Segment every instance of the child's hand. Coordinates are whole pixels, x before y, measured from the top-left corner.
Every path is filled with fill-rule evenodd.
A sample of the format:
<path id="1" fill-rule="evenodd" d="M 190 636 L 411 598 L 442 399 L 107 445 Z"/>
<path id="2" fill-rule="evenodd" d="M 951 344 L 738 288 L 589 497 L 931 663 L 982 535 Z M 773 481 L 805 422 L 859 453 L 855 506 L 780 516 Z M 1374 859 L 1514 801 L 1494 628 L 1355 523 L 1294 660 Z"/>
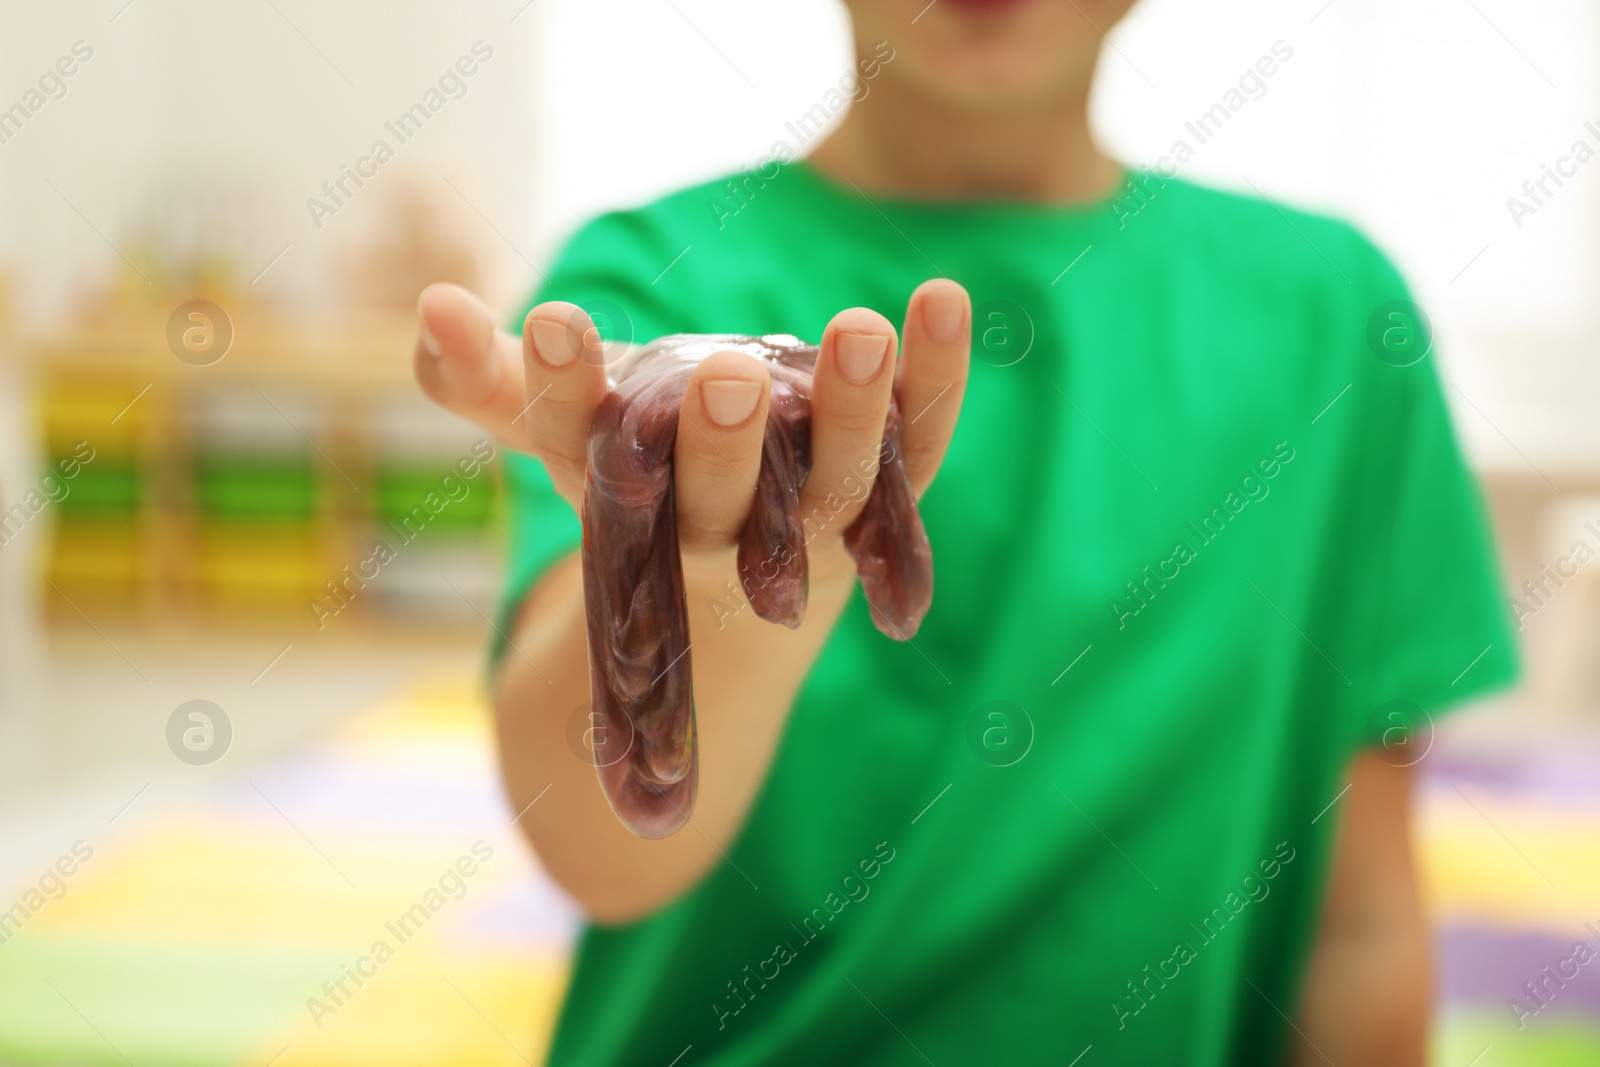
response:
<path id="1" fill-rule="evenodd" d="M 434 285 L 419 299 L 420 333 L 414 368 L 424 391 L 442 406 L 479 424 L 507 445 L 541 458 L 558 492 L 577 510 L 582 503 L 588 427 L 608 387 L 605 363 L 619 354 L 606 351 L 585 312 L 569 303 L 543 303 L 525 319 L 522 343 L 496 328 L 484 303 L 458 286 Z M 919 496 L 936 474 L 957 419 L 967 374 L 970 340 L 970 310 L 966 291 L 950 280 L 932 280 L 916 289 L 906 313 L 904 358 L 896 362 L 896 331 L 880 314 L 861 307 L 834 316 L 822 339 L 812 399 L 813 467 L 803 491 L 802 514 L 809 514 L 842 485 L 860 479 L 861 462 L 878 453 L 891 392 L 897 392 L 902 413 L 901 445 L 911 483 Z M 722 563 L 736 544 L 750 510 L 759 467 L 769 392 L 768 373 L 758 360 L 731 351 L 707 357 L 695 370 L 683 402 L 674 459 L 680 544 L 689 567 L 697 556 Z M 822 575 L 839 571 L 839 537 L 855 518 L 866 496 L 861 491 L 809 550 Z"/>
<path id="2" fill-rule="evenodd" d="M 625 922 L 673 900 L 723 858 L 764 780 L 796 694 L 853 594 L 854 567 L 841 537 L 861 509 L 854 503 L 807 545 L 810 594 L 798 629 L 768 624 L 751 611 L 715 612 L 736 579 L 736 545 L 752 504 L 769 398 L 767 369 L 751 356 L 717 352 L 696 367 L 682 403 L 674 453 L 677 516 L 692 643 L 698 794 L 692 819 L 696 832 L 646 840 L 620 823 L 599 785 L 592 757 L 572 741 L 594 725 L 583 585 L 576 552 L 547 569 L 513 620 L 494 693 L 500 761 L 516 822 L 554 878 L 598 922 Z M 440 404 L 544 462 L 560 494 L 576 508 L 582 503 L 589 424 L 607 388 L 603 348 L 586 314 L 569 304 L 543 304 L 528 315 L 522 343 L 495 328 L 490 310 L 465 290 L 438 284 L 421 294 L 416 373 L 425 391 Z M 967 376 L 971 315 L 965 291 L 940 279 L 917 289 L 905 319 L 905 357 L 896 363 L 896 332 L 879 314 L 859 308 L 841 312 L 826 329 L 812 384 L 812 469 L 803 491 L 807 513 L 849 478 L 857 488 L 847 500 L 866 500 L 860 460 L 878 455 L 892 390 L 899 396 L 901 452 L 915 492 L 928 486 L 942 459 L 957 417 Z"/>

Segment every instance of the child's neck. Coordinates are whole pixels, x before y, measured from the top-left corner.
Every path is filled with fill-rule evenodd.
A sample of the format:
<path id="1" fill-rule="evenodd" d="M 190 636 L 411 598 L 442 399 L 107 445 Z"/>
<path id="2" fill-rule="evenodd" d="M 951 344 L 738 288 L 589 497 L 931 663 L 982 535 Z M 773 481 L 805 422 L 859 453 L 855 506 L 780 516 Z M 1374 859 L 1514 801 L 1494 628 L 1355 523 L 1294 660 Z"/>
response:
<path id="1" fill-rule="evenodd" d="M 1009 198 L 1055 203 L 1081 203 L 1107 196 L 1123 177 L 1121 167 L 1097 148 L 1088 125 L 1088 87 L 1065 98 L 1021 108 L 963 110 L 882 78 L 849 112 L 841 125 L 808 158 L 824 175 L 856 185 L 863 193 L 929 199 Z"/>

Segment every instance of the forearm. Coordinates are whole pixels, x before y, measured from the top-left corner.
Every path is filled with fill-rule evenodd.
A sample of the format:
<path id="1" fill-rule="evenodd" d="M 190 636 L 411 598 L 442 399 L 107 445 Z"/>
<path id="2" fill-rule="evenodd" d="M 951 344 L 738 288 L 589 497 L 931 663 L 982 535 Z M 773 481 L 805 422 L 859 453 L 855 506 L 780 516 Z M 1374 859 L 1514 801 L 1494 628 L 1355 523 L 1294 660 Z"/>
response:
<path id="1" fill-rule="evenodd" d="M 1364 930 L 1324 930 L 1311 966 L 1288 1061 L 1291 1067 L 1324 1067 L 1328 1063 L 1369 1065 L 1373 1067 L 1422 1067 L 1426 1062 L 1431 1005 L 1430 943 L 1420 915 L 1411 923 L 1384 922 Z"/>
<path id="2" fill-rule="evenodd" d="M 501 766 L 514 812 L 540 797 L 517 822 L 553 877 L 599 922 L 625 922 L 664 905 L 695 883 L 727 851 L 763 781 L 789 709 L 805 675 L 851 594 L 850 572 L 833 553 L 814 561 L 809 602 L 803 625 L 795 631 L 763 621 L 731 597 L 726 583 L 735 576 L 732 550 L 712 556 L 687 558 L 685 569 L 700 765 L 698 799 L 689 825 L 665 839 L 649 840 L 633 836 L 610 810 L 590 761 L 568 742 L 571 718 L 591 698 L 580 566 L 575 554 L 553 568 L 528 598 L 498 681 L 495 699 Z"/>
<path id="3" fill-rule="evenodd" d="M 1413 769 L 1388 765 L 1378 753 L 1366 752 L 1352 762 L 1327 896 L 1290 1047 L 1289 1063 L 1297 1067 L 1332 1063 L 1393 1067 L 1421 1067 L 1426 1061 L 1431 1009 L 1431 940 L 1419 892 L 1410 824 Z"/>

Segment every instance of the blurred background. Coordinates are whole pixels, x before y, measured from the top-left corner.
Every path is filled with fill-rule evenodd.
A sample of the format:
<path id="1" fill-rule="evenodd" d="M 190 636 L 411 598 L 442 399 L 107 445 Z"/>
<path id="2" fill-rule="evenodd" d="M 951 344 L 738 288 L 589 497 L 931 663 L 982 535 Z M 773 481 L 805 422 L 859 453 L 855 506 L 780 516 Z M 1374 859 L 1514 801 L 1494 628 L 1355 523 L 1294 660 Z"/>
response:
<path id="1" fill-rule="evenodd" d="M 0 816 L 0 1064 L 537 1064 L 562 988 L 575 914 L 517 841 L 492 765 L 481 673 L 501 569 L 502 498 L 491 447 L 468 426 L 429 408 L 408 377 L 417 291 L 435 279 L 470 285 L 512 318 L 560 239 L 585 217 L 757 161 L 851 64 L 842 10 L 831 0 L 754 5 L 722 0 L 492 0 L 448 5 L 372 0 L 99 0 L 69 5 L 21 1 L 0 6 Z M 1153 163 L 1277 40 L 1294 51 L 1261 95 L 1200 149 L 1182 176 L 1351 216 L 1400 262 L 1430 315 L 1456 424 L 1489 499 L 1530 671 L 1519 692 L 1441 724 L 1426 763 L 1422 827 L 1427 889 L 1437 915 L 1441 1005 L 1435 1062 L 1453 1067 L 1600 1063 L 1600 963 L 1532 995 L 1579 943 L 1600 947 L 1600 479 L 1600 8 L 1579 1 L 1145 0 L 1110 38 L 1095 102 L 1101 136 L 1127 161 Z M 430 918 L 394 934 L 390 925 L 420 902 Z M 393 959 L 370 960 L 379 938 L 399 945 Z"/>

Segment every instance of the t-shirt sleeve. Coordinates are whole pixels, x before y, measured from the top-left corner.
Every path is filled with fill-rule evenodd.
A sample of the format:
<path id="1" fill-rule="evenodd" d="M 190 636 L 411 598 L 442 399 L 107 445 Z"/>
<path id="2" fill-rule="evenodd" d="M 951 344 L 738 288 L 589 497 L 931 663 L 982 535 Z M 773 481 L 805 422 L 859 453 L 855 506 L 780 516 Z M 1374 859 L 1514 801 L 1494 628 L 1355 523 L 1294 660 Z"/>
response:
<path id="1" fill-rule="evenodd" d="M 1360 744 L 1393 749 L 1430 727 L 1441 714 L 1516 680 L 1518 657 L 1492 538 L 1477 482 L 1465 464 L 1452 424 L 1429 331 L 1397 270 L 1371 246 L 1364 350 L 1359 355 L 1366 369 L 1355 385 L 1371 392 L 1363 413 L 1366 452 L 1360 492 L 1374 494 L 1358 535 L 1363 546 L 1355 581 L 1362 583 L 1363 675 Z"/>
<path id="2" fill-rule="evenodd" d="M 595 219 L 577 232 L 558 255 L 549 274 L 509 326 L 517 332 L 528 311 L 537 304 L 556 299 L 584 307 L 607 342 L 626 344 L 641 343 L 681 329 L 668 292 L 651 285 L 666 260 L 661 259 L 665 243 L 633 214 L 617 213 Z M 534 456 L 507 452 L 504 468 L 509 523 L 507 579 L 491 654 L 491 665 L 497 665 L 507 646 L 516 611 L 529 592 L 553 565 L 581 547 L 581 524 L 578 515 L 556 492 L 543 464 Z"/>

